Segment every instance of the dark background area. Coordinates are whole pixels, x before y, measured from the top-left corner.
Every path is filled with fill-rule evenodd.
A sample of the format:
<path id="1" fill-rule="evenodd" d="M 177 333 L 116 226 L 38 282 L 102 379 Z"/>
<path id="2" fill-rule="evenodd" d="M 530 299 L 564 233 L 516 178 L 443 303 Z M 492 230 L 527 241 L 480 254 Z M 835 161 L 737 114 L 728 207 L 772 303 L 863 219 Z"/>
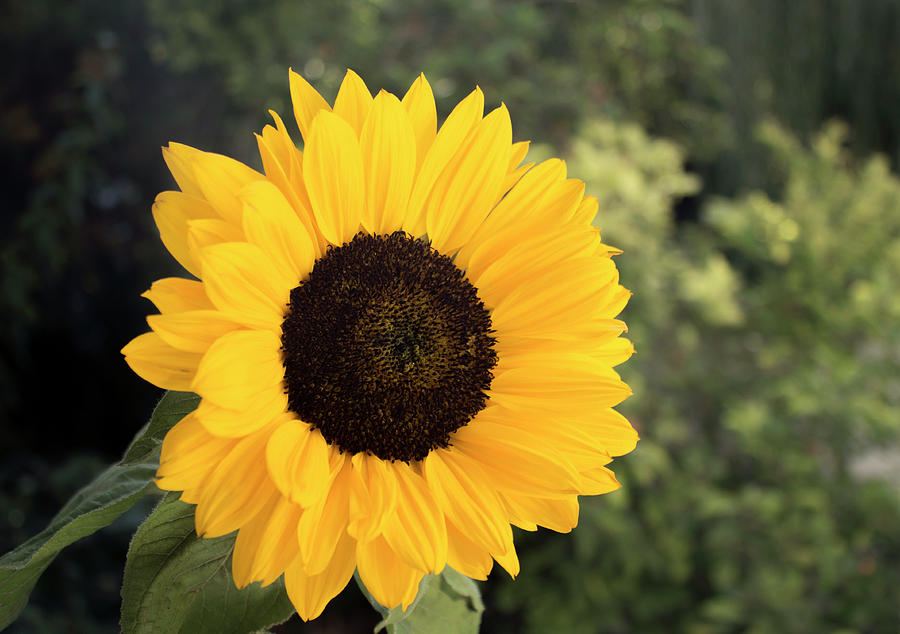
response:
<path id="1" fill-rule="evenodd" d="M 601 200 L 599 223 L 608 241 L 627 250 L 619 261 L 624 284 L 637 292 L 626 314 L 639 353 L 622 372 L 638 394 L 624 407 L 644 437 L 636 452 L 614 464 L 626 490 L 585 502 L 581 525 L 572 536 L 518 534 L 524 572 L 514 584 L 497 571 L 486 585 L 485 631 L 658 632 L 879 632 L 900 630 L 900 504 L 897 497 L 897 406 L 900 402 L 900 281 L 900 187 L 895 175 L 900 146 L 900 3 L 888 0 L 777 1 L 643 0 L 518 2 L 498 0 L 280 2 L 139 0 L 61 2 L 1 0 L 0 54 L 6 62 L 0 90 L 0 549 L 5 552 L 42 528 L 66 498 L 122 452 L 161 394 L 130 372 L 117 351 L 140 331 L 152 306 L 138 296 L 153 280 L 180 272 L 159 241 L 148 209 L 157 192 L 174 187 L 158 148 L 173 140 L 236 157 L 259 168 L 252 134 L 266 124 L 268 107 L 291 119 L 286 68 L 293 67 L 332 99 L 347 66 L 359 72 L 373 91 L 383 87 L 400 95 L 422 70 L 434 87 L 441 116 L 478 83 L 490 104 L 507 103 L 517 140 L 533 139 L 535 156 L 558 154 Z M 121 572 L 129 537 L 149 510 L 148 501 L 105 531 L 65 551 L 46 573 L 14 631 L 116 632 Z M 310 627 L 292 622 L 281 631 L 368 631 L 375 616 L 352 586 Z"/>

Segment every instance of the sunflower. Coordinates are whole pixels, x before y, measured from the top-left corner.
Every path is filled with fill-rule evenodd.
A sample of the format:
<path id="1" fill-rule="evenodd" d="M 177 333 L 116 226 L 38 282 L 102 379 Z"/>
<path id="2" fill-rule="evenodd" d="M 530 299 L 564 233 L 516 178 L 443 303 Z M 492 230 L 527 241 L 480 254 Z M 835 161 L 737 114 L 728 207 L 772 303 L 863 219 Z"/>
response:
<path id="1" fill-rule="evenodd" d="M 289 72 L 294 113 L 305 148 L 300 152 L 277 113 L 257 138 L 264 175 L 232 159 L 172 142 L 162 152 L 180 190 L 159 193 L 152 210 L 164 245 L 193 278 L 161 278 L 144 294 L 160 312 L 147 318 L 151 331 L 135 338 L 122 351 L 135 373 L 162 389 L 197 392 L 201 404 L 171 429 L 164 439 L 156 484 L 195 506 L 197 535 L 215 537 L 238 531 L 232 560 L 236 586 L 284 578 L 287 592 L 302 619 L 314 619 L 357 571 L 368 590 L 384 607 L 410 606 L 422 576 L 448 566 L 474 579 L 485 579 L 495 561 L 514 577 L 520 570 L 511 528 L 569 531 L 578 523 L 578 495 L 600 495 L 620 486 L 606 464 L 634 448 L 638 435 L 613 408 L 631 393 L 613 369 L 634 351 L 617 316 L 628 300 L 607 247 L 592 224 L 598 204 L 558 159 L 522 165 L 529 144 L 513 143 L 509 114 L 503 104 L 486 115 L 478 87 L 454 108 L 439 130 L 430 84 L 420 75 L 402 99 L 382 90 L 373 98 L 361 78 L 349 70 L 332 107 L 298 74 Z"/>

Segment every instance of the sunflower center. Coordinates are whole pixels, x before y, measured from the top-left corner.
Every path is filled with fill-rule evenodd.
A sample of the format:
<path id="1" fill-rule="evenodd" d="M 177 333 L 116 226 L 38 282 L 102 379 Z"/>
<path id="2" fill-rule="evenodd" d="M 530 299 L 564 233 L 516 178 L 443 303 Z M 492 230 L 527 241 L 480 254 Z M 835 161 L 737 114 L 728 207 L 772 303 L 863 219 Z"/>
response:
<path id="1" fill-rule="evenodd" d="M 316 262 L 308 278 L 291 291 L 289 308 L 282 325 L 283 360 L 289 408 L 306 422 L 319 429 L 328 442 L 349 453 L 367 452 L 385 460 L 415 461 L 423 459 L 431 450 L 449 445 L 450 435 L 483 409 L 497 359 L 489 314 L 474 288 L 451 260 L 426 244 L 401 232 L 373 236 L 360 233 L 341 247 L 331 248 Z"/>

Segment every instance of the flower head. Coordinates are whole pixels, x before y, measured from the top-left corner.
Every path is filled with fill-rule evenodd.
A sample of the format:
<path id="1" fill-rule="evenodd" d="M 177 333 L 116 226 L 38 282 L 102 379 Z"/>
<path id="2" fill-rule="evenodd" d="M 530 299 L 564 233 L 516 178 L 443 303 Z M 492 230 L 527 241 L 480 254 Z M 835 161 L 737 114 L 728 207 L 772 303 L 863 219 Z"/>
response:
<path id="1" fill-rule="evenodd" d="M 279 116 L 257 137 L 265 175 L 221 155 L 171 143 L 162 153 L 181 190 L 160 193 L 152 210 L 164 245 L 195 279 L 165 278 L 144 294 L 161 312 L 147 318 L 152 331 L 136 338 L 122 350 L 133 371 L 160 388 L 197 392 L 201 405 L 168 431 L 163 444 L 157 484 L 195 505 L 197 533 L 212 538 L 237 530 L 232 572 L 237 586 L 284 577 L 288 594 L 303 619 L 315 618 L 357 570 L 368 589 L 386 607 L 411 604 L 422 576 L 448 565 L 474 579 L 485 579 L 495 560 L 513 576 L 519 571 L 511 526 L 569 531 L 578 522 L 578 495 L 603 494 L 619 486 L 606 464 L 634 447 L 638 435 L 613 408 L 631 393 L 613 369 L 634 351 L 617 316 L 628 300 L 607 247 L 591 223 L 598 205 L 558 159 L 521 166 L 528 143 L 513 143 L 509 114 L 503 105 L 483 117 L 483 94 L 476 88 L 437 129 L 435 103 L 427 80 L 421 75 L 401 100 L 384 90 L 373 98 L 361 79 L 349 70 L 332 107 L 298 74 L 290 73 L 294 113 L 305 147 L 300 153 Z"/>

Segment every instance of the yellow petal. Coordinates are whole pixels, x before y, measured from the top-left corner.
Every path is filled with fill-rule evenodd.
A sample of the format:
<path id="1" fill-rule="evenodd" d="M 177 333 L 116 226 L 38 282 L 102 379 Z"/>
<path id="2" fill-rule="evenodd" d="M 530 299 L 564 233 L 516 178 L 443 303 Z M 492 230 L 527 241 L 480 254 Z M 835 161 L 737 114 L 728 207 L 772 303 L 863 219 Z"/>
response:
<path id="1" fill-rule="evenodd" d="M 394 552 L 383 537 L 379 537 L 369 542 L 357 544 L 356 559 L 360 577 L 366 587 L 378 603 L 389 609 L 399 606 L 405 609 L 415 600 L 420 582 L 425 572 L 410 566 Z"/>
<path id="2" fill-rule="evenodd" d="M 484 485 L 490 480 L 477 463 L 453 448 L 433 450 L 423 461 L 423 469 L 426 481 L 442 511 L 457 526 L 464 526 L 468 537 L 492 552 L 505 552 L 512 542 L 512 533 L 503 513 L 501 503 L 495 492 Z"/>
<path id="3" fill-rule="evenodd" d="M 608 493 L 622 487 L 611 470 L 605 467 L 600 466 L 592 469 L 587 469 L 581 472 L 582 486 L 583 493 L 589 495 L 599 495 Z"/>
<path id="4" fill-rule="evenodd" d="M 249 523 L 278 493 L 271 480 L 265 467 L 265 448 L 269 434 L 262 432 L 241 439 L 210 475 L 196 509 L 195 519 L 198 536 L 215 537 L 227 534 Z"/>
<path id="5" fill-rule="evenodd" d="M 188 246 L 192 257 L 196 262 L 200 262 L 200 251 L 205 247 L 224 242 L 241 242 L 245 240 L 241 228 L 218 218 L 206 219 L 192 220 L 188 222 Z"/>
<path id="6" fill-rule="evenodd" d="M 206 292 L 216 307 L 228 316 L 250 327 L 269 329 L 279 333 L 289 299 L 290 290 L 296 285 L 295 281 L 285 277 L 266 254 L 257 246 L 249 243 L 220 243 L 201 250 L 199 255 Z"/>
<path id="7" fill-rule="evenodd" d="M 512 135 L 510 118 L 506 106 L 500 106 L 475 126 L 467 140 L 435 183 L 425 207 L 426 228 L 434 247 L 444 253 L 452 253 L 467 241 L 499 200 L 511 150 Z"/>
<path id="8" fill-rule="evenodd" d="M 616 319 L 593 319 L 584 321 L 577 327 L 573 327 L 563 330 L 549 330 L 544 333 L 533 333 L 533 336 L 514 336 L 508 334 L 497 341 L 496 349 L 501 358 L 511 355 L 544 351 L 556 353 L 566 353 L 582 351 L 590 354 L 593 350 L 604 346 L 627 330 L 626 323 Z"/>
<path id="9" fill-rule="evenodd" d="M 345 459 L 341 470 L 331 484 L 330 490 L 315 504 L 305 510 L 298 526 L 298 537 L 301 555 L 306 573 L 312 575 L 317 574 L 326 569 L 335 551 L 340 537 L 346 533 L 349 519 L 349 504 L 351 483 L 350 468 L 350 459 Z"/>
<path id="10" fill-rule="evenodd" d="M 519 526 L 520 522 L 533 523 L 561 533 L 567 533 L 578 524 L 579 507 L 577 497 L 573 495 L 562 499 L 537 498 L 505 492 L 501 496 L 509 511 L 511 517 L 516 519 L 512 522 Z"/>
<path id="11" fill-rule="evenodd" d="M 604 318 L 614 318 L 623 310 L 631 295 L 631 292 L 621 286 L 617 285 L 605 298 L 601 305 L 596 310 L 597 317 Z"/>
<path id="12" fill-rule="evenodd" d="M 424 479 L 404 463 L 394 463 L 388 465 L 397 481 L 399 489 L 399 496 L 395 514 L 391 514 L 384 526 L 383 535 L 395 553 L 411 566 L 420 570 L 426 570 L 438 573 L 443 569 L 447 558 L 447 538 L 444 517 Z"/>
<path id="13" fill-rule="evenodd" d="M 231 410 L 216 405 L 208 399 L 203 399 L 196 411 L 197 416 L 208 431 L 212 434 L 219 437 L 238 438 L 246 436 L 270 425 L 274 427 L 286 416 L 284 413 L 287 407 L 287 399 L 285 394 L 278 398 L 274 393 L 271 411 L 263 411 L 255 407 L 249 410 Z"/>
<path id="14" fill-rule="evenodd" d="M 142 378 L 154 385 L 163 389 L 181 391 L 190 391 L 193 379 L 201 359 L 200 354 L 177 349 L 168 344 L 157 333 L 145 333 L 135 338 L 121 350 L 129 367 Z"/>
<path id="15" fill-rule="evenodd" d="M 493 566 L 493 560 L 489 552 L 484 548 L 477 545 L 451 523 L 448 520 L 446 526 L 447 530 L 448 546 L 447 563 L 455 570 L 473 579 L 485 581 Z"/>
<path id="16" fill-rule="evenodd" d="M 169 191 L 158 194 L 152 208 L 152 214 L 164 246 L 187 271 L 196 276 L 200 275 L 200 267 L 195 261 L 188 247 L 188 222 L 196 219 L 217 217 L 215 210 L 203 199 L 179 192 Z"/>
<path id="17" fill-rule="evenodd" d="M 594 411 L 616 405 L 632 394 L 631 390 L 620 379 L 610 377 L 598 372 L 587 372 L 580 368 L 546 367 L 536 366 L 515 368 L 496 374 L 488 392 L 492 402 L 516 411 L 527 409 L 570 415 L 577 412 Z"/>
<path id="18" fill-rule="evenodd" d="M 457 105 L 442 125 L 421 164 L 411 195 L 404 227 L 415 236 L 421 235 L 426 231 L 424 208 L 427 199 L 435 183 L 452 159 L 472 129 L 482 118 L 484 102 L 483 93 L 477 87 L 473 92 Z"/>
<path id="19" fill-rule="evenodd" d="M 363 80 L 353 71 L 348 69 L 340 87 L 334 105 L 333 112 L 348 122 L 358 136 L 373 104 L 373 99 Z"/>
<path id="20" fill-rule="evenodd" d="M 519 433 L 514 430 L 523 430 L 542 438 L 546 446 L 558 449 L 578 470 L 595 468 L 607 464 L 613 456 L 623 455 L 633 450 L 638 440 L 638 435 L 626 418 L 611 408 L 606 408 L 587 415 L 549 415 L 545 412 L 527 410 L 512 411 L 501 407 L 489 407 L 479 415 L 490 417 L 492 421 L 509 427 L 511 434 Z"/>
<path id="21" fill-rule="evenodd" d="M 195 197 L 202 198 L 204 194 L 196 182 L 190 162 L 190 158 L 201 151 L 181 143 L 170 143 L 168 147 L 163 147 L 162 152 L 164 160 L 182 192 Z"/>
<path id="22" fill-rule="evenodd" d="M 315 244 L 317 257 L 321 254 L 320 247 L 324 247 L 324 239 L 319 235 L 311 209 L 311 205 L 302 177 L 302 155 L 297 149 L 278 114 L 271 110 L 270 113 L 276 123 L 276 128 L 269 126 L 264 127 L 262 136 L 257 136 L 259 151 L 268 179 L 278 187 L 286 198 Z"/>
<path id="23" fill-rule="evenodd" d="M 180 278 L 169 277 L 154 281 L 149 290 L 143 293 L 142 297 L 149 299 L 161 313 L 178 312 L 193 310 L 213 309 L 213 305 L 207 296 L 202 282 Z"/>
<path id="24" fill-rule="evenodd" d="M 516 224 L 535 214 L 535 210 L 539 208 L 541 201 L 553 184 L 565 178 L 565 163 L 558 159 L 550 159 L 535 166 L 528 171 L 496 206 L 473 235 L 467 244 L 461 248 L 455 259 L 461 267 L 468 267 L 470 258 L 476 250 L 489 240 L 504 236 L 510 228 L 515 228 Z"/>
<path id="25" fill-rule="evenodd" d="M 279 494 L 247 524 L 240 528 L 234 546 L 232 568 L 235 585 L 240 589 L 255 581 L 261 581 L 264 587 L 279 578 L 298 553 L 296 529 L 301 512 L 300 507 Z"/>
<path id="26" fill-rule="evenodd" d="M 226 333 L 240 328 L 239 324 L 227 318 L 220 312 L 213 310 L 194 310 L 182 312 L 147 316 L 147 321 L 153 331 L 157 333 L 165 342 L 174 347 L 189 352 L 204 354 L 214 341 Z"/>
<path id="27" fill-rule="evenodd" d="M 436 106 L 432 90 L 424 75 L 417 77 L 401 101 L 408 113 L 414 130 L 416 141 L 416 170 L 420 168 L 428 151 L 435 139 L 437 122 Z"/>
<path id="28" fill-rule="evenodd" d="M 609 259 L 592 257 L 588 258 L 575 258 L 561 263 L 554 269 L 532 278 L 526 278 L 495 305 L 485 304 L 492 309 L 492 322 L 496 330 L 501 334 L 524 335 L 544 332 L 603 316 L 598 314 L 617 277 L 615 267 Z"/>
<path id="29" fill-rule="evenodd" d="M 308 275 L 316 258 L 316 250 L 313 240 L 294 210 L 279 189 L 270 182 L 261 181 L 248 185 L 240 194 L 245 206 L 243 221 L 243 228 L 249 242 L 256 245 L 270 256 L 273 263 L 280 271 L 283 277 L 294 280 L 292 288 Z"/>
<path id="30" fill-rule="evenodd" d="M 579 492 L 580 478 L 573 465 L 562 455 L 547 445 L 539 434 L 531 434 L 493 421 L 495 414 L 483 410 L 474 420 L 454 434 L 453 446 L 479 464 L 490 479 L 493 487 L 501 491 L 510 490 L 537 496 L 560 496 Z"/>
<path id="31" fill-rule="evenodd" d="M 522 279 L 530 279 L 556 268 L 565 261 L 580 257 L 590 257 L 594 235 L 590 229 L 577 229 L 565 226 L 546 226 L 543 221 L 535 223 L 526 220 L 521 223 L 522 228 L 536 230 L 529 234 L 523 234 L 516 231 L 505 231 L 495 240 L 487 242 L 475 252 L 469 263 L 467 274 L 479 290 L 479 295 L 490 305 L 496 306 L 520 284 Z"/>
<path id="32" fill-rule="evenodd" d="M 242 205 L 236 194 L 248 183 L 265 178 L 262 174 L 232 158 L 210 152 L 198 152 L 191 159 L 194 176 L 206 199 L 223 219 L 231 223 L 237 227 L 241 227 Z"/>
<path id="33" fill-rule="evenodd" d="M 399 485 L 393 469 L 390 464 L 374 456 L 359 452 L 351 458 L 353 468 L 351 472 L 352 478 L 351 487 L 349 532 L 359 541 L 368 541 L 381 534 L 385 525 L 394 514 L 397 506 Z"/>
<path id="34" fill-rule="evenodd" d="M 328 492 L 333 479 L 329 466 L 330 450 L 320 432 L 297 420 L 288 420 L 280 425 L 271 436 L 266 450 L 266 462 L 270 475 L 282 494 L 303 507 L 309 507 L 321 501 Z"/>
<path id="35" fill-rule="evenodd" d="M 311 125 L 316 115 L 323 110 L 331 112 L 331 108 L 322 96 L 300 75 L 290 69 L 289 74 L 290 90 L 294 113 L 297 124 L 305 143 L 308 143 Z"/>
<path id="36" fill-rule="evenodd" d="M 280 360 L 281 341 L 277 335 L 270 331 L 241 330 L 225 334 L 213 343 L 200 362 L 192 386 L 192 390 L 219 407 L 236 411 L 256 412 L 261 416 L 275 416 L 282 413 L 285 400 L 282 384 L 284 369 Z"/>
<path id="37" fill-rule="evenodd" d="M 496 561 L 508 572 L 513 579 L 518 575 L 520 568 L 519 562 L 515 548 L 513 544 L 510 544 L 508 549 L 501 553 L 494 553 L 493 556 Z"/>
<path id="38" fill-rule="evenodd" d="M 303 157 L 303 174 L 318 228 L 331 244 L 340 245 L 350 240 L 358 231 L 365 201 L 365 179 L 362 155 L 356 133 L 340 116 L 327 112 L 321 112 L 314 121 Z"/>
<path id="39" fill-rule="evenodd" d="M 403 107 L 394 95 L 381 91 L 377 96 L 362 131 L 360 143 L 365 167 L 367 200 L 362 217 L 362 225 L 370 234 L 389 233 L 400 229 L 405 218 L 408 201 L 415 175 L 416 161 L 416 139 L 410 118 Z"/>
<path id="40" fill-rule="evenodd" d="M 307 575 L 301 556 L 297 556 L 285 571 L 285 584 L 288 595 L 299 615 L 306 622 L 319 616 L 329 601 L 341 591 L 348 583 L 356 566 L 356 541 L 344 531 L 339 537 L 334 553 L 328 565 L 321 573 L 314 575 Z"/>
<path id="41" fill-rule="evenodd" d="M 157 485 L 164 490 L 174 491 L 190 489 L 196 490 L 202 489 L 207 478 L 237 443 L 237 440 L 213 437 L 203 426 L 193 411 L 187 415 L 167 432 L 163 440 L 160 459 L 160 466 L 157 471 Z"/>
<path id="42" fill-rule="evenodd" d="M 593 196 L 586 196 L 580 203 L 573 217 L 573 222 L 577 224 L 591 225 L 598 212 L 599 207 L 599 203 L 597 198 Z"/>

